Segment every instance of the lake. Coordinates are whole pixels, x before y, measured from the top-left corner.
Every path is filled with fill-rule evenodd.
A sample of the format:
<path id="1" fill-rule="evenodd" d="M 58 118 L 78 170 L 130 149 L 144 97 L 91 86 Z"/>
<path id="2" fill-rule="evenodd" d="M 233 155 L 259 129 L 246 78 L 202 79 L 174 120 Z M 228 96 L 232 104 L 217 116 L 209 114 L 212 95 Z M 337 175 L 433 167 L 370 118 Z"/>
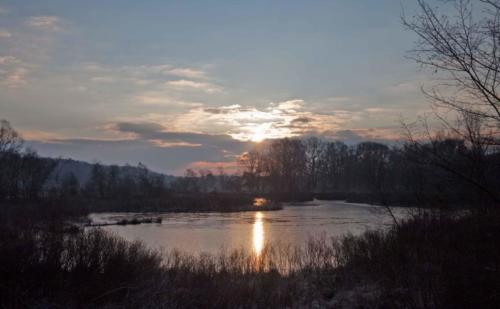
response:
<path id="1" fill-rule="evenodd" d="M 114 225 L 101 227 L 129 240 L 139 240 L 154 248 L 164 250 L 176 249 L 195 254 L 203 252 L 215 253 L 223 249 L 244 249 L 258 253 L 266 243 L 277 243 L 297 245 L 302 245 L 311 237 L 316 237 L 321 235 L 338 237 L 348 234 L 358 235 L 364 231 L 389 227 L 393 221 L 385 208 L 364 204 L 347 203 L 340 201 L 314 201 L 298 205 L 285 204 L 283 210 L 273 211 L 262 211 L 223 213 L 167 213 L 150 215 L 155 217 L 162 216 L 163 222 L 159 223 L 132 225 Z M 120 219 L 133 217 L 138 214 L 122 213 L 94 213 L 89 216 L 94 223 L 115 222 Z M 402 218 L 408 214 L 409 209 L 395 207 L 391 209 L 397 218 Z"/>

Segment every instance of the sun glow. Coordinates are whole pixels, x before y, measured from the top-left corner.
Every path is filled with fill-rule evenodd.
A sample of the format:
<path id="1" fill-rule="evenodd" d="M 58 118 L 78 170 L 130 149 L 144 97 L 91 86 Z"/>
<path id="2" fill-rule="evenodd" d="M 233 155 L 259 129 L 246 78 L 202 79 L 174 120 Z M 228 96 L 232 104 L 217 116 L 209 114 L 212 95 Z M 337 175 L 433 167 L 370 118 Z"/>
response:
<path id="1" fill-rule="evenodd" d="M 260 255 L 263 248 L 264 242 L 264 234 L 263 217 L 263 213 L 261 212 L 256 212 L 255 215 L 255 220 L 253 226 L 253 247 L 255 255 L 258 256 Z"/>
<path id="2" fill-rule="evenodd" d="M 250 139 L 253 142 L 260 142 L 266 139 L 268 134 L 267 133 L 269 129 L 269 124 L 262 124 L 258 126 L 257 126 L 251 130 L 253 131 L 251 136 Z"/>

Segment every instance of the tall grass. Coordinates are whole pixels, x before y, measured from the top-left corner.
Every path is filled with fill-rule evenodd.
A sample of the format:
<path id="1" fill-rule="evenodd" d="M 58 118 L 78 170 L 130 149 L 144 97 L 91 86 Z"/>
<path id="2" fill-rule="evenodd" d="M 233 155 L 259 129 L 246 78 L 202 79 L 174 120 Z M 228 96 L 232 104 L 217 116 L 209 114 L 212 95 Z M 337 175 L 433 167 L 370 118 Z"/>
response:
<path id="1" fill-rule="evenodd" d="M 311 294 L 306 282 L 308 278 L 304 270 L 317 271 L 332 261 L 332 257 L 311 249 L 307 254 L 301 249 L 288 246 L 267 246 L 258 257 L 242 250 L 222 252 L 217 255 L 202 254 L 197 256 L 175 251 L 162 256 L 159 252 L 151 250 L 138 242 L 130 243 L 99 229 L 69 234 L 61 232 L 35 229 L 25 230 L 2 228 L 0 232 L 0 269 L 1 283 L 0 296 L 2 307 L 64 306 L 69 307 L 111 305 L 121 307 L 223 307 L 280 306 L 312 301 L 316 293 Z"/>

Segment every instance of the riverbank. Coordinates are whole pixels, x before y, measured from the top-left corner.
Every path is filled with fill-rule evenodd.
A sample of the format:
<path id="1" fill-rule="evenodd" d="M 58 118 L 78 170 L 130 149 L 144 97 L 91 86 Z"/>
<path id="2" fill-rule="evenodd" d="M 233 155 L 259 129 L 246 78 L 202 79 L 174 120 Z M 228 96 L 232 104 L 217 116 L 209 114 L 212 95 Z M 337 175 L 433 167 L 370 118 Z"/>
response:
<path id="1" fill-rule="evenodd" d="M 260 203 L 236 208 L 229 209 L 225 211 L 207 210 L 194 211 L 172 210 L 161 212 L 113 212 L 108 220 L 99 219 L 96 215 L 101 214 L 107 214 L 104 212 L 97 212 L 88 214 L 88 220 L 82 223 L 86 227 L 100 227 L 118 225 L 122 225 L 155 224 L 161 224 L 163 220 L 162 216 L 174 214 L 221 214 L 247 212 L 255 212 L 278 211 L 283 209 L 283 205 L 281 203 L 261 202 Z"/>
<path id="2" fill-rule="evenodd" d="M 120 199 L 108 199 L 86 200 L 84 202 L 87 206 L 89 212 L 130 212 L 153 213 L 203 212 L 229 212 L 252 211 L 269 211 L 282 209 L 281 202 L 269 200 L 263 202 L 257 197 L 253 195 L 242 193 L 213 193 L 168 194 L 160 198 L 153 198 L 137 197 L 124 200 Z"/>
<path id="3" fill-rule="evenodd" d="M 443 199 L 443 196 L 437 192 L 417 192 L 411 191 L 407 192 L 391 191 L 376 192 L 364 191 L 337 191 L 333 192 L 314 192 L 274 193 L 261 194 L 268 199 L 282 202 L 297 203 L 306 203 L 314 200 L 333 201 L 344 201 L 350 203 L 361 203 L 380 206 L 419 208 L 449 208 L 452 204 L 454 209 L 463 209 L 474 208 L 477 202 L 477 197 L 467 192 L 462 192 L 456 193 Z"/>

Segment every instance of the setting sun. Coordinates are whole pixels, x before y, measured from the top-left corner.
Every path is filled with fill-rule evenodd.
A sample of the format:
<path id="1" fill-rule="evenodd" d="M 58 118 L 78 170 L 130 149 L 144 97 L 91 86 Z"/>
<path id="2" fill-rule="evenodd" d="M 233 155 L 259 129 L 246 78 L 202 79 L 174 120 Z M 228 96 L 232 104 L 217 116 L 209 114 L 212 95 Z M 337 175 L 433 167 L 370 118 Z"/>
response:
<path id="1" fill-rule="evenodd" d="M 254 142 L 260 142 L 266 139 L 266 132 L 269 128 L 269 126 L 268 124 L 264 124 L 258 126 L 254 129 L 253 134 L 250 138 L 251 141 Z"/>

